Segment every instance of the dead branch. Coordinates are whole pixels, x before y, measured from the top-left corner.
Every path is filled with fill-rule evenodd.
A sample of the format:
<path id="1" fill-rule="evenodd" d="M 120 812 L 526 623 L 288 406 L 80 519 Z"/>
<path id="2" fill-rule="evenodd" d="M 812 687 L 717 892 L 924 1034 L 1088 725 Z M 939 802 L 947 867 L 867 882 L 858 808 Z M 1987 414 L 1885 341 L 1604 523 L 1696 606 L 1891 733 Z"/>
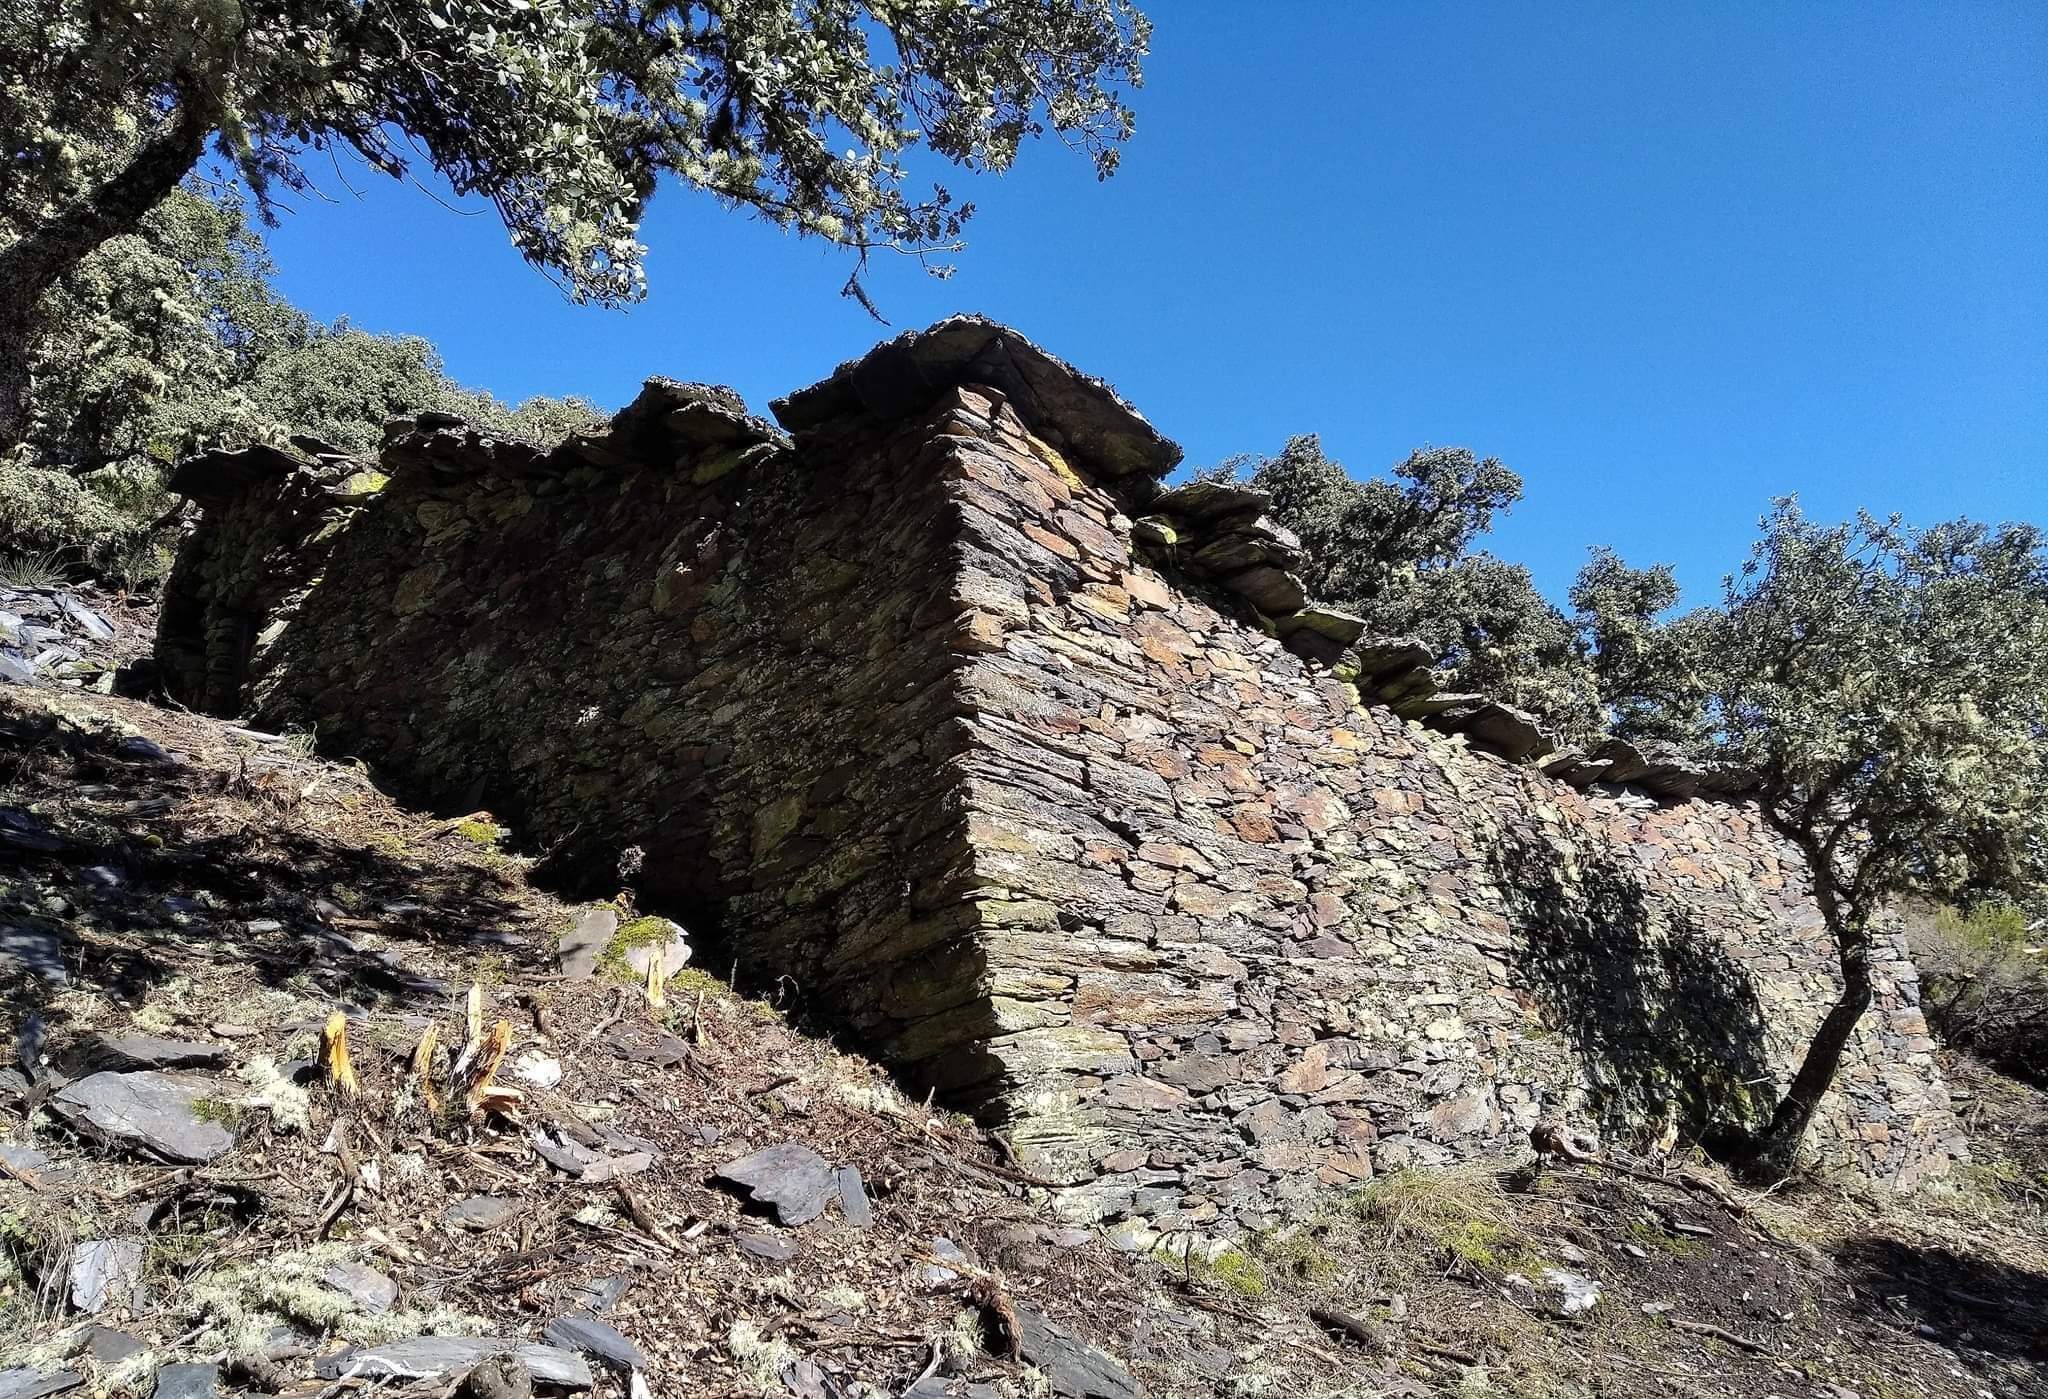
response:
<path id="1" fill-rule="evenodd" d="M 1674 1328 L 1683 1332 L 1714 1338 L 1748 1352 L 1763 1355 L 1773 1354 L 1769 1345 L 1748 1339 L 1711 1323 L 1691 1321 L 1668 1314 L 1666 1318 Z"/>
<path id="2" fill-rule="evenodd" d="M 681 1251 L 681 1246 L 658 1221 L 623 1180 L 614 1180 L 614 1189 L 627 1213 L 637 1227 L 651 1239 L 671 1252 Z"/>

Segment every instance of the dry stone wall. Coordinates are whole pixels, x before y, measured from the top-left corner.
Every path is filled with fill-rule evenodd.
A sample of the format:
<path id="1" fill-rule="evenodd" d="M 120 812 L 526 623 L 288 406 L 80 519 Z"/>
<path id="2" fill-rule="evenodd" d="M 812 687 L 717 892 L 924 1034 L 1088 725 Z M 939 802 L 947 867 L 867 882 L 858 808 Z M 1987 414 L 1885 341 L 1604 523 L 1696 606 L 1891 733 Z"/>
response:
<path id="1" fill-rule="evenodd" d="M 362 474 L 342 463 L 281 476 L 228 453 L 190 465 L 183 484 L 211 503 L 178 563 L 158 652 L 174 689 L 210 707 L 316 735 L 327 751 L 363 755 L 449 810 L 489 809 L 547 851 L 554 867 L 597 897 L 635 886 L 644 902 L 732 928 L 748 961 L 834 1009 L 869 1039 L 891 1035 L 897 970 L 913 956 L 921 994 L 943 1001 L 956 994 L 926 971 L 932 949 L 958 937 L 955 883 L 966 862 L 946 769 L 961 736 L 949 722 L 949 654 L 927 605 L 944 594 L 950 530 L 917 420 L 850 435 L 823 458 L 797 462 L 783 436 L 724 392 L 654 381 L 603 438 L 582 439 L 550 455 L 437 418 L 396 425 L 380 461 L 389 482 L 366 496 L 318 483 Z"/>
<path id="2" fill-rule="evenodd" d="M 397 424 L 378 465 L 217 454 L 188 466 L 184 484 L 209 507 L 174 576 L 159 657 L 176 690 L 211 707 L 316 731 L 324 747 L 369 757 L 455 810 L 489 806 L 595 891 L 631 884 L 645 902 L 719 931 L 751 971 L 789 983 L 905 1075 L 1002 1125 L 1027 1168 L 1067 1184 L 1066 1209 L 1150 1233 L 1259 1229 L 1379 1170 L 1517 1151 L 1540 1113 L 1634 1136 L 1739 1128 L 1765 1107 L 1834 992 L 1833 956 L 1794 861 L 1739 800 L 1678 800 L 1673 791 L 1740 784 L 1667 778 L 1663 800 L 1594 779 L 1641 763 L 1573 757 L 1554 781 L 1519 717 L 1464 695 L 1400 715 L 1414 661 L 1298 595 L 1285 536 L 1256 519 L 1257 502 L 1159 491 L 1179 453 L 1101 385 L 988 322 L 962 318 L 897 341 L 775 407 L 789 438 L 719 390 L 654 381 L 605 433 L 544 453 L 437 418 Z M 1902 947 L 1886 941 L 1878 996 L 1816 1135 L 1820 1150 L 1903 1187 L 1943 1169 L 1960 1148 Z"/>

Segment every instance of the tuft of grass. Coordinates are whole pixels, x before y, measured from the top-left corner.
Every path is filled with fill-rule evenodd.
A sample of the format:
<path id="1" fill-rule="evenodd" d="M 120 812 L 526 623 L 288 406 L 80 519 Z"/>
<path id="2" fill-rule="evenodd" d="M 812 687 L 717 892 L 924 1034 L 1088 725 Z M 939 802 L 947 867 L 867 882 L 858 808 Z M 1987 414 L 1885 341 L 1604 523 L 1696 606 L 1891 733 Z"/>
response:
<path id="1" fill-rule="evenodd" d="M 1253 1245 L 1259 1259 L 1269 1272 L 1297 1286 L 1319 1289 L 1334 1281 L 1342 1272 L 1339 1260 L 1322 1242 L 1313 1228 L 1300 1225 L 1288 1225 L 1256 1236 Z"/>
<path id="2" fill-rule="evenodd" d="M 60 557 L 56 552 L 39 554 L 13 554 L 0 559 L 0 585 L 24 589 L 61 587 L 66 580 Z"/>
<path id="3" fill-rule="evenodd" d="M 1212 1260 L 1204 1262 L 1191 1252 L 1189 1256 L 1192 1275 L 1214 1281 L 1248 1299 L 1262 1298 L 1268 1290 L 1267 1276 L 1259 1261 L 1239 1248 L 1229 1247 L 1219 1252 Z"/>
<path id="4" fill-rule="evenodd" d="M 250 1095 L 242 1100 L 242 1108 L 270 1111 L 273 1130 L 280 1132 L 311 1132 L 311 1099 L 306 1089 L 294 1083 L 282 1073 L 276 1060 L 269 1056 L 256 1056 L 238 1069 L 236 1074 L 251 1090 Z M 294 1046 L 287 1046 L 288 1055 Z"/>
<path id="5" fill-rule="evenodd" d="M 473 979 L 487 991 L 495 991 L 507 982 L 509 974 L 509 960 L 503 953 L 491 952 L 479 957 L 474 968 Z"/>
<path id="6" fill-rule="evenodd" d="M 193 1115 L 201 1121 L 214 1123 L 233 1131 L 237 1130 L 245 1115 L 245 1110 L 240 1104 L 216 1098 L 201 1098 L 194 1101 L 192 1107 Z"/>
<path id="7" fill-rule="evenodd" d="M 198 1338 L 200 1349 L 224 1349 L 233 1355 L 251 1354 L 264 1347 L 273 1328 L 284 1324 L 360 1344 L 381 1344 L 417 1334 L 482 1335 L 486 1326 L 481 1318 L 443 1308 L 416 1311 L 400 1309 L 380 1314 L 362 1312 L 348 1295 L 319 1281 L 326 1268 L 353 1255 L 347 1244 L 325 1242 L 300 1251 L 275 1254 L 258 1263 L 214 1270 L 193 1281 L 178 1299 L 181 1311 L 191 1320 L 205 1322 L 208 1330 Z"/>
<path id="8" fill-rule="evenodd" d="M 975 1308 L 964 1308 L 955 1312 L 945 1335 L 938 1339 L 949 1359 L 963 1364 L 984 1353 L 987 1348 L 987 1337 L 981 1312 Z"/>
<path id="9" fill-rule="evenodd" d="M 1476 1222 L 1505 1227 L 1511 1219 L 1510 1205 L 1493 1169 L 1470 1165 L 1436 1170 L 1406 1168 L 1379 1177 L 1352 1195 L 1346 1204 L 1351 1215 L 1384 1228 L 1433 1235 Z"/>
<path id="10" fill-rule="evenodd" d="M 1696 1258 L 1706 1255 L 1706 1246 L 1696 1239 L 1672 1234 L 1641 1219 L 1636 1219 L 1629 1224 L 1626 1231 L 1630 1239 L 1646 1249 L 1662 1252 L 1679 1258 Z"/>
<path id="11" fill-rule="evenodd" d="M 867 1298 L 865 1293 L 849 1284 L 843 1282 L 832 1285 L 817 1295 L 817 1301 L 820 1305 L 851 1313 L 857 1313 L 866 1309 Z"/>
<path id="12" fill-rule="evenodd" d="M 1350 1198 L 1347 1209 L 1356 1219 L 1383 1230 L 1390 1244 L 1402 1232 L 1424 1238 L 1456 1259 L 1490 1274 L 1540 1267 L 1542 1258 L 1513 1227 L 1512 1209 L 1494 1171 L 1478 1164 L 1436 1170 L 1404 1169 L 1375 1180 Z"/>

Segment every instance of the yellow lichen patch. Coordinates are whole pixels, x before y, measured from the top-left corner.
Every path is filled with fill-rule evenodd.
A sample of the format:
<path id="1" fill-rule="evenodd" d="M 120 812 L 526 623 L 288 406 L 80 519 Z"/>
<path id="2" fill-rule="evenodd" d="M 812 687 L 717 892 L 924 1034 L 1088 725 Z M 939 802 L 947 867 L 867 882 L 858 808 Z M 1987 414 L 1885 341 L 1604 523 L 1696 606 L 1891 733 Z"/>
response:
<path id="1" fill-rule="evenodd" d="M 1062 481 L 1075 490 L 1086 490 L 1086 482 L 1065 460 L 1059 452 L 1034 434 L 1025 433 L 1025 440 L 1031 451 L 1060 477 Z"/>

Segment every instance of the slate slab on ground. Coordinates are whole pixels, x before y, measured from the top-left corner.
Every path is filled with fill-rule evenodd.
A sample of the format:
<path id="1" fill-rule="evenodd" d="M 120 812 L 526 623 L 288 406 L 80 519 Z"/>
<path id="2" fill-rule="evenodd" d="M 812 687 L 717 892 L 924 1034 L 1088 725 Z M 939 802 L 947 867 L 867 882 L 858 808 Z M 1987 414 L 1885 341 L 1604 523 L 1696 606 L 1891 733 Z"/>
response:
<path id="1" fill-rule="evenodd" d="M 573 980 L 587 979 L 594 974 L 599 960 L 609 946 L 619 927 L 620 921 L 617 912 L 609 908 L 592 908 L 584 911 L 561 939 L 558 949 L 558 958 L 561 974 Z"/>
<path id="2" fill-rule="evenodd" d="M 66 1086 L 53 1098 L 53 1106 L 77 1126 L 148 1151 L 167 1160 L 185 1164 L 206 1164 L 225 1154 L 235 1144 L 233 1132 L 201 1115 L 201 1105 L 215 1098 L 221 1088 L 212 1080 L 185 1074 L 156 1071 L 121 1072 L 103 1071 Z"/>
<path id="3" fill-rule="evenodd" d="M 613 1326 L 586 1312 L 572 1310 L 551 1322 L 543 1331 L 543 1340 L 550 1344 L 600 1359 L 620 1369 L 645 1371 L 650 1368 L 647 1357 L 641 1349 Z"/>
<path id="4" fill-rule="evenodd" d="M 836 1174 L 824 1157 L 811 1148 L 793 1141 L 770 1146 L 724 1165 L 715 1172 L 715 1179 L 741 1187 L 755 1203 L 773 1208 L 780 1222 L 788 1226 L 802 1226 L 820 1217 L 838 1189 Z"/>
<path id="5" fill-rule="evenodd" d="M 315 1364 L 315 1374 L 330 1381 L 350 1374 L 367 1379 L 438 1379 L 456 1375 L 487 1358 L 510 1352 L 525 1365 L 537 1382 L 573 1390 L 589 1389 L 594 1381 L 590 1367 L 580 1354 L 554 1346 L 499 1337 L 422 1336 L 375 1346 L 354 1347 L 319 1359 Z"/>

